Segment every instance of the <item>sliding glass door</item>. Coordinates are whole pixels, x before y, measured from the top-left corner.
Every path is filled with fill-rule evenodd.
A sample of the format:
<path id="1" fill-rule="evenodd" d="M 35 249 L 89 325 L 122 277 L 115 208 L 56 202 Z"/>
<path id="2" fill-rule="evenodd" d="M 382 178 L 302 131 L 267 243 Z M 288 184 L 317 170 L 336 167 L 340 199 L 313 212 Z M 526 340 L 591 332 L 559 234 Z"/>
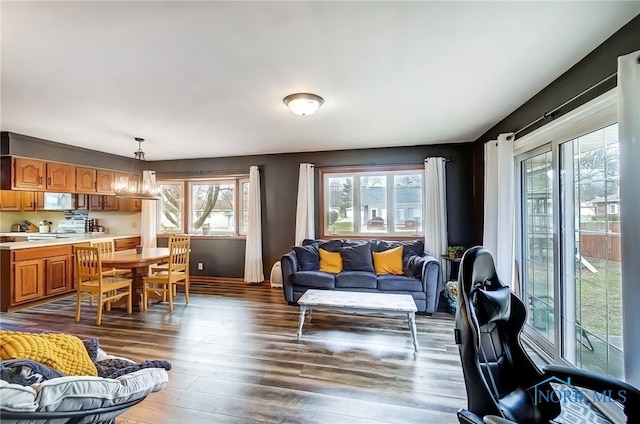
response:
<path id="1" fill-rule="evenodd" d="M 520 254 L 522 290 L 522 298 L 528 309 L 526 332 L 536 343 L 554 358 L 562 359 L 575 366 L 620 378 L 623 374 L 622 318 L 620 244 L 620 208 L 618 161 L 618 138 L 617 123 L 567 141 L 554 142 L 519 157 L 520 189 Z"/>
<path id="2" fill-rule="evenodd" d="M 560 198 L 562 265 L 561 282 L 564 294 L 562 327 L 563 331 L 562 357 L 575 366 L 621 378 L 623 373 L 622 320 L 620 241 L 620 210 L 619 183 L 618 126 L 614 124 L 564 143 L 560 144 Z"/>

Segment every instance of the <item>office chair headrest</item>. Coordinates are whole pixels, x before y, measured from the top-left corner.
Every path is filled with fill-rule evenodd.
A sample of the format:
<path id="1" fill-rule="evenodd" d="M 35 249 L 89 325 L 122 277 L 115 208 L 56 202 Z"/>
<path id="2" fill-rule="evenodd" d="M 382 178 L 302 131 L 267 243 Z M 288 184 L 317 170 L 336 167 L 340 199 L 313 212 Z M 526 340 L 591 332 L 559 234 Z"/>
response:
<path id="1" fill-rule="evenodd" d="M 511 295 L 509 287 L 504 285 L 498 278 L 495 268 L 493 259 L 489 251 L 482 247 L 475 247 L 466 252 L 463 260 L 471 260 L 471 283 L 468 297 L 475 308 L 479 325 L 484 325 L 491 322 L 510 319 L 510 309 Z"/>

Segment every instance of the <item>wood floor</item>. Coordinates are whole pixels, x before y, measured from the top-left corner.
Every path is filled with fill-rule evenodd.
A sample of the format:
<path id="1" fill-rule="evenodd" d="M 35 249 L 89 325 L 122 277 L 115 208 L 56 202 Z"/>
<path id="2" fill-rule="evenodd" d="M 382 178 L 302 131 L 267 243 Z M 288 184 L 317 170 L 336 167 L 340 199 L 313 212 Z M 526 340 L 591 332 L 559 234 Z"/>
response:
<path id="1" fill-rule="evenodd" d="M 236 283 L 218 283 L 205 294 L 193 294 L 189 306 L 185 305 L 183 296 L 178 294 L 174 313 L 169 315 L 167 303 L 151 304 L 147 312 L 128 315 L 121 307 L 104 313 L 101 327 L 95 327 L 95 307 L 84 303 L 81 323 L 74 322 L 75 296 L 0 316 L 0 328 L 13 330 L 66 332 L 82 337 L 99 337 L 101 347 L 110 353 L 140 361 L 147 359 L 167 359 L 173 364 L 167 386 L 121 416 L 117 423 L 316 423 L 320 424 L 361 423 L 457 423 L 455 411 L 467 403 L 458 353 L 453 338 L 453 317 L 445 313 L 436 313 L 433 317 L 419 316 L 416 320 L 420 350 L 415 356 L 406 320 L 376 316 L 353 315 L 318 311 L 313 313 L 313 322 L 305 324 L 301 341 L 296 341 L 298 308 L 286 305 L 280 289 Z"/>

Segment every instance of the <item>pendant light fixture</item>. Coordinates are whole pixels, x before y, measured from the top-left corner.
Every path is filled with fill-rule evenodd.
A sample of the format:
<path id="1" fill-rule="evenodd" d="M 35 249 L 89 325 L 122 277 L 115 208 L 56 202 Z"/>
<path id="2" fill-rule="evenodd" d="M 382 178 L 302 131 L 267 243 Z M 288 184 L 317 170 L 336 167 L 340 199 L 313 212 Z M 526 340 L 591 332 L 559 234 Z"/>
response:
<path id="1" fill-rule="evenodd" d="M 138 149 L 134 153 L 134 157 L 131 170 L 126 176 L 120 176 L 114 185 L 115 196 L 119 197 L 152 200 L 159 200 L 159 196 L 160 192 L 155 181 L 155 174 L 153 171 L 149 172 L 141 171 L 139 173 L 133 168 L 144 169 L 145 154 L 140 145 L 146 140 L 136 137 L 135 140 L 138 144 Z"/>
<path id="2" fill-rule="evenodd" d="M 314 114 L 324 102 L 323 98 L 315 94 L 309 93 L 294 93 L 286 96 L 283 100 L 284 104 L 287 105 L 292 112 L 298 115 L 304 116 Z"/>

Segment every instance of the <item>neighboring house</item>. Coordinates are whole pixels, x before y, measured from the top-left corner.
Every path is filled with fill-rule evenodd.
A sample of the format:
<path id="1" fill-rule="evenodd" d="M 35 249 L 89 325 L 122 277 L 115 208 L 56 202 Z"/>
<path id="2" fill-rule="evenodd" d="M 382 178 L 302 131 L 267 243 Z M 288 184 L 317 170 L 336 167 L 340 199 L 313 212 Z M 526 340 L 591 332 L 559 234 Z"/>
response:
<path id="1" fill-rule="evenodd" d="M 404 227 L 413 228 L 418 226 L 421 220 L 421 195 L 422 187 L 414 186 L 394 187 L 395 202 L 394 209 L 394 219 L 397 227 L 406 226 Z M 361 197 L 360 202 L 362 206 L 363 216 L 369 226 L 384 226 L 388 220 L 387 209 L 387 191 L 385 187 L 370 187 L 361 189 Z"/>
<path id="2" fill-rule="evenodd" d="M 620 200 L 618 194 L 614 194 L 605 198 L 601 197 L 597 197 L 589 202 L 595 210 L 595 216 L 603 216 L 607 215 L 612 216 L 619 216 L 620 212 Z"/>

